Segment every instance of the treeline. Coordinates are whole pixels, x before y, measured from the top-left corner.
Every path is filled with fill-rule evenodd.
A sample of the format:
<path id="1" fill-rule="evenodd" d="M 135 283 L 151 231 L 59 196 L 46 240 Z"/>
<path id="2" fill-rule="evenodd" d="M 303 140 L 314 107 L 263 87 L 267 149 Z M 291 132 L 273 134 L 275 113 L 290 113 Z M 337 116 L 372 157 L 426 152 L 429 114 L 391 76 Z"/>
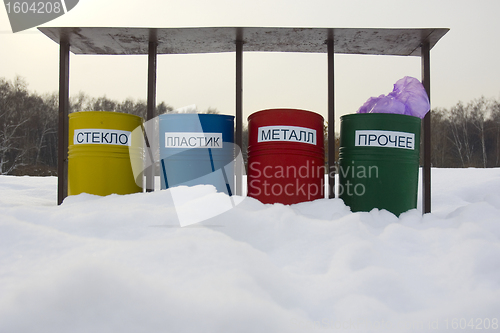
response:
<path id="1" fill-rule="evenodd" d="M 28 90 L 28 85 L 22 77 L 16 77 L 12 82 L 0 77 L 0 175 L 6 174 L 19 175 L 57 175 L 57 154 L 58 102 L 59 98 L 58 93 L 39 95 Z M 105 96 L 93 98 L 80 91 L 76 96 L 72 96 L 69 101 L 69 112 L 86 111 L 109 111 L 133 114 L 146 119 L 147 105 L 146 100 L 137 100 L 127 99 L 121 103 L 110 99 Z M 173 111 L 173 107 L 161 101 L 155 108 L 158 115 Z M 202 113 L 220 113 L 216 108 L 209 108 Z"/>
<path id="2" fill-rule="evenodd" d="M 58 103 L 58 93 L 46 94 L 41 96 L 28 90 L 28 86 L 24 78 L 16 77 L 12 82 L 0 77 L 0 174 L 27 175 L 57 175 L 57 153 Z M 129 99 L 119 103 L 106 97 L 93 98 L 83 93 L 79 94 L 70 98 L 70 112 L 95 110 L 96 111 L 113 111 L 134 114 L 146 118 L 147 106 L 146 101 L 136 101 Z M 157 105 L 157 113 L 161 114 L 172 111 L 172 107 L 163 102 Z M 211 108 L 210 112 L 217 112 Z"/>
<path id="3" fill-rule="evenodd" d="M 24 79 L 16 77 L 12 82 L 0 77 L 0 174 L 27 175 L 55 175 L 57 170 L 58 93 L 39 95 L 28 90 L 28 86 Z M 461 102 L 449 109 L 434 109 L 432 115 L 432 166 L 437 167 L 500 167 L 500 101 L 483 97 L 466 104 Z M 142 100 L 136 101 L 128 99 L 120 103 L 105 97 L 92 98 L 83 93 L 70 97 L 70 112 L 83 111 L 112 111 L 134 114 L 146 118 L 147 102 Z M 173 111 L 172 107 L 162 101 L 157 107 L 157 115 Z M 205 113 L 219 113 L 216 109 L 209 108 Z M 244 133 L 244 146 L 248 142 L 246 133 Z M 246 158 L 246 147 L 242 148 Z M 338 136 L 336 144 L 338 151 Z"/>
<path id="4" fill-rule="evenodd" d="M 0 80 L 0 174 L 24 174 L 23 169 L 27 171 L 29 167 L 40 166 L 44 169 L 39 171 L 43 174 L 52 174 L 57 164 L 57 118 L 58 98 L 56 94 L 39 96 L 28 91 L 26 82 L 18 77 L 13 82 L 9 82 L 2 78 Z M 37 172 L 33 170 L 27 174 Z"/>
<path id="5" fill-rule="evenodd" d="M 449 109 L 434 109 L 431 116 L 432 165 L 436 167 L 476 167 L 483 168 L 500 166 L 500 101 L 482 97 L 465 104 L 461 102 Z"/>

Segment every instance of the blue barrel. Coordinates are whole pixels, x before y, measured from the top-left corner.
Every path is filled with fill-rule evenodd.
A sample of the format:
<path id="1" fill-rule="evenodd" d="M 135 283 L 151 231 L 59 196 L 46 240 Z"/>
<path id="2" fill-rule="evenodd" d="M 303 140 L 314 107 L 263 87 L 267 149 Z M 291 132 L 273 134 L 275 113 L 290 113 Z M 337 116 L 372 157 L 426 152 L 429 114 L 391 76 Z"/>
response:
<path id="1" fill-rule="evenodd" d="M 181 185 L 190 186 L 205 184 L 214 185 L 218 192 L 223 192 L 229 195 L 233 195 L 234 183 L 234 116 L 214 114 L 163 114 L 159 118 L 160 164 L 161 190 Z"/>

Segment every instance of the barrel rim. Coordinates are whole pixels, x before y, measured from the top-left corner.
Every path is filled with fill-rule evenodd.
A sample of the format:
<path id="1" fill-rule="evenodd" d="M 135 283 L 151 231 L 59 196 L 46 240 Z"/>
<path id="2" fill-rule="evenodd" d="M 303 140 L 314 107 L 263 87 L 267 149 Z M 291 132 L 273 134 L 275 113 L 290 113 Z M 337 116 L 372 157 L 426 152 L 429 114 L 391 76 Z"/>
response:
<path id="1" fill-rule="evenodd" d="M 287 112 L 291 111 L 301 113 L 306 113 L 310 115 L 316 115 L 321 118 L 321 119 L 324 123 L 324 118 L 321 114 L 314 111 L 306 110 L 302 109 L 286 108 L 273 108 L 269 109 L 266 109 L 257 111 L 251 114 L 247 117 L 247 120 L 250 121 L 250 118 L 261 115 L 261 113 L 265 112 L 274 111 L 287 111 Z"/>
<path id="2" fill-rule="evenodd" d="M 389 118 L 398 118 L 410 121 L 421 122 L 421 118 L 414 116 L 401 114 L 385 113 L 353 113 L 355 114 L 350 114 L 344 115 L 340 117 L 341 121 L 345 119 L 360 117 L 364 117 Z"/>
<path id="3" fill-rule="evenodd" d="M 97 115 L 97 114 L 104 115 L 108 115 L 127 116 L 132 117 L 137 119 L 138 120 L 143 121 L 143 118 L 140 116 L 128 113 L 119 112 L 111 111 L 77 111 L 69 114 L 69 117 L 72 118 L 76 117 L 85 116 L 92 114 Z"/>
<path id="4" fill-rule="evenodd" d="M 158 118 L 175 117 L 184 117 L 189 116 L 194 117 L 192 116 L 197 116 L 205 118 L 223 117 L 233 119 L 236 117 L 232 115 L 219 114 L 215 114 L 195 113 L 166 113 L 158 116 L 160 117 Z"/>

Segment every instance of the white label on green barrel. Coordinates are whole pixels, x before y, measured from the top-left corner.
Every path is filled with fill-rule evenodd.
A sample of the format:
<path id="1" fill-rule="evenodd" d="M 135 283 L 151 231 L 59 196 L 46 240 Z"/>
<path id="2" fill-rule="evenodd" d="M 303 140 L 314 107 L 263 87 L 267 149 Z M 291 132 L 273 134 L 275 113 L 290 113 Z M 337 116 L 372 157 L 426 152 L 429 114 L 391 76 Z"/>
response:
<path id="1" fill-rule="evenodd" d="M 222 133 L 189 132 L 165 132 L 165 148 L 223 148 L 223 144 Z"/>
<path id="2" fill-rule="evenodd" d="M 316 130 L 308 128 L 293 126 L 289 126 L 281 125 L 279 126 L 264 126 L 258 128 L 258 142 L 282 141 L 293 142 L 298 142 L 311 144 L 316 145 Z"/>
<path id="3" fill-rule="evenodd" d="M 81 144 L 105 144 L 127 146 L 131 146 L 131 133 L 132 132 L 128 131 L 109 129 L 74 129 L 74 138 L 73 143 L 74 145 Z"/>
<path id="4" fill-rule="evenodd" d="M 415 134 L 411 133 L 394 131 L 378 130 L 355 130 L 355 146 L 385 147 L 405 149 L 415 150 Z"/>

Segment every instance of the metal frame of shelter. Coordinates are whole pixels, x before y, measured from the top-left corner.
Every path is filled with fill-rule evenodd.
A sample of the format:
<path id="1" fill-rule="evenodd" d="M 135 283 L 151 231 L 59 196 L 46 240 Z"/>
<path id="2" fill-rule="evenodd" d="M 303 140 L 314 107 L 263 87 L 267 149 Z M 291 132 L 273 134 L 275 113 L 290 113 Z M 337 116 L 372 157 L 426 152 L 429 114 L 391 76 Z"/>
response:
<path id="1" fill-rule="evenodd" d="M 249 27 L 193 28 L 131 28 L 109 27 L 40 27 L 40 31 L 60 45 L 59 112 L 58 139 L 58 205 L 67 197 L 68 161 L 69 72 L 70 51 L 76 54 L 111 55 L 148 55 L 147 121 L 155 117 L 156 95 L 157 54 L 178 54 L 236 52 L 236 132 L 235 143 L 242 148 L 243 104 L 242 85 L 243 63 L 243 52 L 290 52 L 327 53 L 328 89 L 328 138 L 335 138 L 334 54 L 396 55 L 401 56 L 420 56 L 422 81 L 430 99 L 430 50 L 450 30 L 446 28 L 400 29 L 380 28 L 279 28 Z M 422 152 L 423 156 L 422 189 L 423 204 L 422 213 L 431 212 L 431 153 L 430 148 L 431 112 L 423 119 Z M 328 140 L 328 166 L 335 166 L 335 140 Z M 242 194 L 242 173 L 237 171 L 236 194 Z M 154 175 L 150 172 L 146 177 L 146 188 L 153 188 Z M 329 196 L 334 197 L 334 177 L 329 174 Z"/>

